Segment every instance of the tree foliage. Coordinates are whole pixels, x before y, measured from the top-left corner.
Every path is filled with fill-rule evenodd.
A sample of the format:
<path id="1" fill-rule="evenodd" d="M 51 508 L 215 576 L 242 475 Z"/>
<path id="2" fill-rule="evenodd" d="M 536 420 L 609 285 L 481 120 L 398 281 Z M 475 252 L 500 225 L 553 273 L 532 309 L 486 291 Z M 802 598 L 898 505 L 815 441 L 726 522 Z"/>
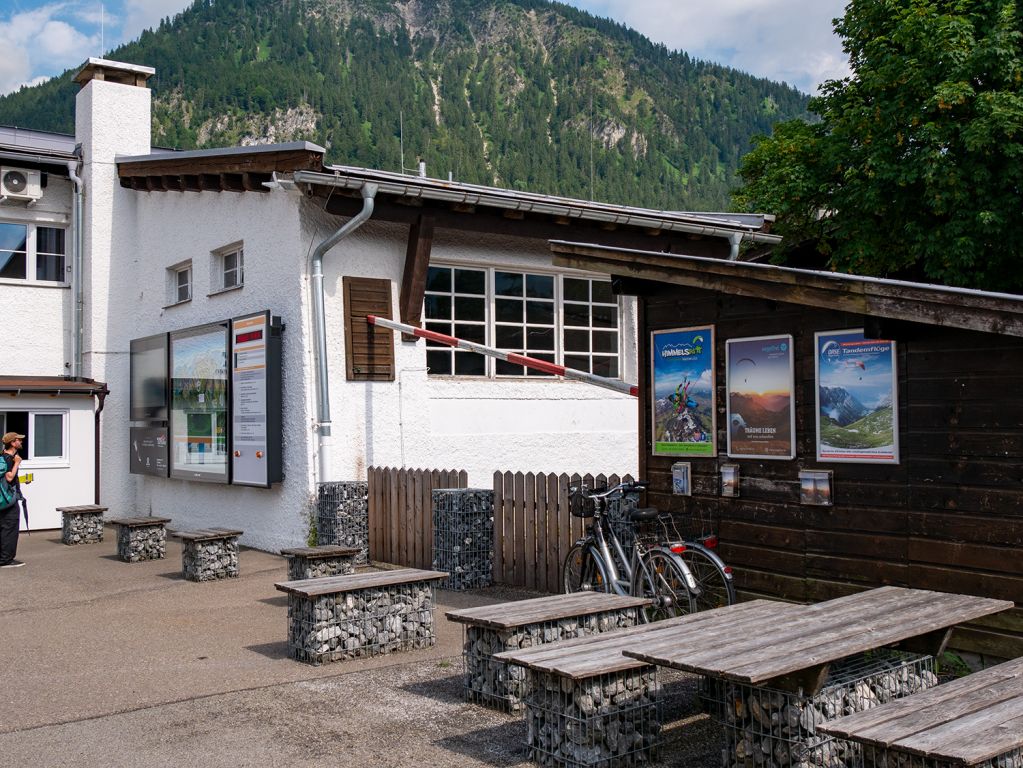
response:
<path id="1" fill-rule="evenodd" d="M 196 0 L 190 8 L 107 57 L 154 67 L 154 144 L 185 148 L 233 145 L 243 141 L 312 140 L 328 148 L 328 161 L 397 171 L 401 165 L 402 133 L 407 168 L 421 155 L 434 176 L 541 192 L 671 209 L 720 209 L 726 207 L 740 159 L 754 134 L 768 132 L 774 122 L 805 114 L 806 97 L 793 88 L 705 62 L 654 43 L 623 26 L 547 0 L 437 0 L 409 4 L 386 0 Z M 0 124 L 70 132 L 75 87 L 69 74 L 0 99 Z"/>
<path id="2" fill-rule="evenodd" d="M 789 121 L 775 126 L 771 138 L 761 138 L 740 166 L 741 185 L 733 201 L 741 209 L 760 209 L 778 213 L 778 231 L 787 237 L 789 249 L 812 240 L 834 269 L 872 275 L 904 276 L 950 284 L 1000 290 L 1023 290 L 1023 89 L 1023 24 L 1016 0 L 852 0 L 835 27 L 850 58 L 851 76 L 827 83 L 809 106 L 820 122 Z"/>

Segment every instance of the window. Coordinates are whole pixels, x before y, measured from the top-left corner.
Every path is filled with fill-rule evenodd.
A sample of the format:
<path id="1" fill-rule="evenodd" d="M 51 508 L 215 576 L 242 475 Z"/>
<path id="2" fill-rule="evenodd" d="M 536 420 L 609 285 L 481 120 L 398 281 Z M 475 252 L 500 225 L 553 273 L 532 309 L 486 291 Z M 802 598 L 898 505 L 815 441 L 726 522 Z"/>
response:
<path id="1" fill-rule="evenodd" d="M 186 261 L 168 268 L 168 305 L 173 305 L 190 301 L 192 297 L 192 268 L 191 261 Z"/>
<path id="2" fill-rule="evenodd" d="M 19 280 L 30 282 L 50 282 L 65 283 L 67 279 L 66 252 L 66 230 L 62 228 L 29 224 L 0 222 L 0 278 Z"/>
<path id="3" fill-rule="evenodd" d="M 212 265 L 211 286 L 214 286 L 214 292 L 226 291 L 242 287 L 244 283 L 244 252 L 242 243 L 238 242 L 212 252 Z"/>
<path id="4" fill-rule="evenodd" d="M 5 431 L 16 431 L 26 435 L 21 454 L 29 466 L 67 466 L 69 459 L 68 450 L 68 411 L 10 411 L 0 414 L 0 427 Z"/>
<path id="5" fill-rule="evenodd" d="M 428 273 L 424 305 L 426 329 L 612 378 L 619 377 L 619 305 L 607 280 L 522 272 L 500 269 L 474 269 L 431 265 Z M 541 372 L 499 360 L 491 361 L 479 354 L 427 341 L 427 364 L 432 375 L 546 376 Z"/>

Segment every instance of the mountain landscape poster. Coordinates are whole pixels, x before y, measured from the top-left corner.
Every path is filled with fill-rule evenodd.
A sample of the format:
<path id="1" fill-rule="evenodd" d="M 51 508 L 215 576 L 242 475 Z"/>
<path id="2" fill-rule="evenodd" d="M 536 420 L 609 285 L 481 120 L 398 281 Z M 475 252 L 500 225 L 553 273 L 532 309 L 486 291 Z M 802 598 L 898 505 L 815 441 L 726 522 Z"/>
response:
<path id="1" fill-rule="evenodd" d="M 864 338 L 862 329 L 815 333 L 816 362 L 817 460 L 873 463 L 898 463 L 897 384 L 894 341 Z"/>
<path id="2" fill-rule="evenodd" d="M 795 421 L 792 340 L 791 334 L 726 340 L 727 418 L 728 422 L 727 453 L 730 458 L 792 459 L 795 455 Z"/>
<path id="3" fill-rule="evenodd" d="M 714 456 L 716 452 L 715 430 L 714 325 L 693 328 L 658 331 L 651 333 L 652 353 L 651 357 L 653 446 L 654 455 Z"/>

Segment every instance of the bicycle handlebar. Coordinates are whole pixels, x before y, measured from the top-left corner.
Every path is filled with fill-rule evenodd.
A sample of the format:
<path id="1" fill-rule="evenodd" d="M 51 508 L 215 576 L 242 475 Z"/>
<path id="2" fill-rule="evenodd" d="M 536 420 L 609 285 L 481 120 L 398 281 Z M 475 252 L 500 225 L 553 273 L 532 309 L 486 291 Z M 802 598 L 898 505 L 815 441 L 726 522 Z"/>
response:
<path id="1" fill-rule="evenodd" d="M 587 498 L 594 499 L 603 499 L 615 493 L 620 492 L 624 494 L 645 490 L 649 485 L 649 481 L 633 481 L 629 482 L 622 482 L 610 488 L 605 487 L 591 489 L 584 485 L 570 487 L 569 493 L 580 493 Z"/>

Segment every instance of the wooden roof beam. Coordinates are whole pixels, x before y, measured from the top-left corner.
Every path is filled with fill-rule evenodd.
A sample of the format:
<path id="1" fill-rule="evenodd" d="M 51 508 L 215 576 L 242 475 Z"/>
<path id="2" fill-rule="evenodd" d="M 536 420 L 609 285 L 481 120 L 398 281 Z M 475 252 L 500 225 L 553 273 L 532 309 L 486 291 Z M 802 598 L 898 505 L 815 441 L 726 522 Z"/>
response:
<path id="1" fill-rule="evenodd" d="M 422 310 L 427 276 L 432 246 L 434 226 L 434 218 L 421 215 L 410 227 L 400 294 L 400 316 L 403 323 L 420 327 L 422 322 Z M 416 337 L 402 333 L 403 341 L 415 341 Z"/>
<path id="2" fill-rule="evenodd" d="M 186 191 L 198 192 L 202 191 L 201 181 L 199 175 L 195 174 L 186 174 L 181 177 L 183 188 Z"/>
<path id="3" fill-rule="evenodd" d="M 226 191 L 240 192 L 244 192 L 245 188 L 243 174 L 237 173 L 223 173 L 219 175 L 221 188 Z"/>
<path id="4" fill-rule="evenodd" d="M 184 185 L 181 177 L 177 175 L 167 175 L 162 177 L 162 182 L 165 189 L 175 191 L 184 191 Z"/>

